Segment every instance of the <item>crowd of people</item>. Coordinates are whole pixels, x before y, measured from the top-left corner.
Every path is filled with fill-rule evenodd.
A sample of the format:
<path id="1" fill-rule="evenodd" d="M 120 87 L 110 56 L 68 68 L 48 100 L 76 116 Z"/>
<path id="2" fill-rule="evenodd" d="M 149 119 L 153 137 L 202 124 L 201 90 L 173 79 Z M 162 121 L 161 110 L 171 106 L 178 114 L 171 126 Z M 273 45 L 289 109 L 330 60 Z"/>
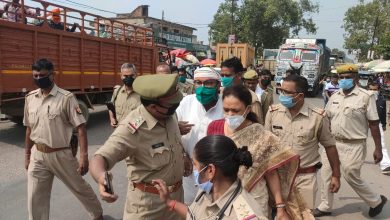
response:
<path id="1" fill-rule="evenodd" d="M 195 69 L 193 82 L 188 83 L 184 72 L 165 64 L 159 65 L 154 75 L 138 75 L 135 65 L 126 63 L 121 66 L 121 77 L 123 84 L 114 88 L 109 110 L 110 125 L 115 129 L 106 142 L 95 152 L 89 164 L 88 157 L 85 120 L 73 94 L 58 87 L 54 81 L 54 66 L 48 59 L 39 59 L 32 67 L 34 81 L 39 88 L 26 95 L 24 122 L 26 128 L 26 167 L 28 175 L 28 205 L 29 219 L 49 219 L 51 187 L 54 176 L 61 180 L 80 201 L 93 219 L 103 219 L 103 209 L 91 187 L 82 177 L 89 171 L 98 186 L 100 197 L 109 204 L 116 201 L 118 196 L 113 189 L 114 176 L 109 172 L 117 163 L 124 160 L 127 166 L 128 186 L 123 219 L 258 219 L 299 220 L 331 215 L 334 194 L 340 189 L 340 177 L 344 179 L 369 207 L 368 216 L 373 217 L 381 213 L 387 199 L 369 186 L 360 174 L 367 150 L 366 142 L 369 130 L 375 143 L 374 158 L 375 164 L 388 159 L 383 132 L 386 128 L 386 103 L 378 92 L 378 84 L 371 83 L 368 90 L 358 87 L 358 69 L 352 65 L 339 66 L 336 75 L 332 75 L 324 90 L 327 98 L 325 109 L 310 105 L 305 99 L 308 88 L 308 81 L 300 75 L 292 73 L 285 78 L 279 90 L 279 104 L 274 104 L 270 70 L 245 70 L 237 57 L 222 61 L 220 73 L 208 66 Z M 78 131 L 80 150 L 80 160 L 76 159 L 68 146 L 74 128 Z M 318 188 L 321 192 L 321 204 L 315 204 Z M 318 187 L 317 174 L 321 168 L 322 185 Z"/>

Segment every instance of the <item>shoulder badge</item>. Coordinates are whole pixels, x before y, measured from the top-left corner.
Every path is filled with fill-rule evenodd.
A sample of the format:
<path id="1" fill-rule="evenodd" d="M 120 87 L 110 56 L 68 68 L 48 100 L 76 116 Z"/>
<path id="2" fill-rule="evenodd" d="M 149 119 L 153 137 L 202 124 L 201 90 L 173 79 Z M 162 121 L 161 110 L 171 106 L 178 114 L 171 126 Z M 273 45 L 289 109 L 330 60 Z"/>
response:
<path id="1" fill-rule="evenodd" d="M 119 85 L 117 85 L 113 87 L 115 89 L 113 90 L 120 88 L 122 86 Z"/>
<path id="2" fill-rule="evenodd" d="M 26 95 L 25 97 L 35 94 L 37 94 L 39 90 L 40 89 L 36 89 L 36 90 L 31 91 L 27 94 Z"/>
<path id="3" fill-rule="evenodd" d="M 77 114 L 81 115 L 82 113 L 82 112 L 79 106 L 78 106 L 74 108 L 76 109 L 74 110 L 78 113 Z"/>
<path id="4" fill-rule="evenodd" d="M 145 119 L 141 116 L 137 118 L 137 119 L 129 121 L 127 125 L 127 127 L 131 133 L 132 134 L 134 134 L 138 129 L 145 121 Z"/>
<path id="5" fill-rule="evenodd" d="M 273 104 L 275 105 L 270 105 L 269 109 L 270 107 L 270 112 L 273 112 L 279 109 L 280 107 L 280 105 L 278 104 Z"/>
<path id="6" fill-rule="evenodd" d="M 326 111 L 324 109 L 316 107 L 312 107 L 314 108 L 311 108 L 313 112 L 314 112 L 322 116 L 323 117 L 327 116 L 326 115 Z"/>
<path id="7" fill-rule="evenodd" d="M 235 200 L 233 203 L 233 207 L 234 209 L 238 220 L 248 220 L 256 218 L 256 216 L 254 212 L 242 195 L 239 195 Z"/>

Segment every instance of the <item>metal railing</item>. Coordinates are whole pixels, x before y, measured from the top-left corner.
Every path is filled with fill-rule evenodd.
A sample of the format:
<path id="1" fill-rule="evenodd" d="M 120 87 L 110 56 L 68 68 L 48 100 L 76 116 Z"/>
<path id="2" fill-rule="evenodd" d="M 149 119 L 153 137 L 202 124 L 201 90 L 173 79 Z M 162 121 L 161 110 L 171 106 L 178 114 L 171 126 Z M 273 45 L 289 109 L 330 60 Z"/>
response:
<path id="1" fill-rule="evenodd" d="M 0 0 L 0 4 L 2 3 L 4 6 L 8 4 L 11 8 L 18 8 L 15 12 L 8 9 L 8 11 L 0 11 L 0 15 L 7 16 L 8 18 L 0 18 L 0 20 L 6 20 L 13 22 L 23 23 L 27 25 L 45 26 L 49 26 L 49 22 L 51 22 L 53 13 L 51 11 L 55 8 L 60 8 L 60 13 L 55 15 L 59 15 L 65 31 L 71 26 L 77 24 L 76 33 L 74 34 L 88 35 L 103 38 L 111 39 L 120 41 L 148 46 L 154 46 L 154 33 L 152 29 L 147 28 L 134 25 L 118 21 L 112 18 L 108 18 L 75 9 L 52 3 L 40 0 L 33 0 L 31 1 L 36 2 L 39 7 L 33 7 L 29 5 L 26 5 L 24 0 L 20 0 L 18 4 L 13 5 L 12 1 Z M 44 15 L 40 15 L 42 11 Z"/>

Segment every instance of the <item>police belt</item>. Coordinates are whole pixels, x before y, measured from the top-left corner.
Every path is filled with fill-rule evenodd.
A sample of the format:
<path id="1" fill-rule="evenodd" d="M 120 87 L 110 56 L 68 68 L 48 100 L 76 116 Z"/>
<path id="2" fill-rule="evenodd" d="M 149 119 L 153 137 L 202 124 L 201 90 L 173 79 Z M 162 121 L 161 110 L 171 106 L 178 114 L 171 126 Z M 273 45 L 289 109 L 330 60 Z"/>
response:
<path id="1" fill-rule="evenodd" d="M 367 140 L 365 139 L 349 139 L 335 138 L 337 142 L 345 143 L 350 144 L 360 144 L 365 142 Z"/>
<path id="2" fill-rule="evenodd" d="M 46 145 L 47 144 L 42 144 L 36 143 L 35 145 L 37 150 L 44 153 L 51 153 L 67 149 L 71 149 L 68 147 L 56 148 L 52 148 Z"/>
<path id="3" fill-rule="evenodd" d="M 159 194 L 159 192 L 157 188 L 153 185 L 146 183 L 137 183 L 133 182 L 133 186 L 141 191 L 150 193 L 155 194 Z M 167 186 L 168 192 L 171 193 L 175 192 L 180 189 L 182 185 L 182 181 L 178 181 L 178 182 L 170 186 Z"/>

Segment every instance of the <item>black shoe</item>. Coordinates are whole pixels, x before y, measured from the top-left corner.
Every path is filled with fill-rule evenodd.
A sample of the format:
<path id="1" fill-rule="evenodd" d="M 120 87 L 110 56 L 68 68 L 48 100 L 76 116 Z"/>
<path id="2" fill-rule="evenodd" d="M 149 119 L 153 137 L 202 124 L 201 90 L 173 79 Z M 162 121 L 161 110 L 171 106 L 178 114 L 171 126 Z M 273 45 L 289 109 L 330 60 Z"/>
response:
<path id="1" fill-rule="evenodd" d="M 312 215 L 315 217 L 330 216 L 331 214 L 331 212 L 326 212 L 322 211 L 317 208 L 316 208 L 312 210 Z"/>
<path id="2" fill-rule="evenodd" d="M 377 206 L 374 208 L 370 208 L 369 213 L 368 213 L 370 217 L 374 217 L 380 214 L 381 213 L 383 208 L 387 201 L 387 198 L 385 196 L 381 195 L 381 203 Z"/>

